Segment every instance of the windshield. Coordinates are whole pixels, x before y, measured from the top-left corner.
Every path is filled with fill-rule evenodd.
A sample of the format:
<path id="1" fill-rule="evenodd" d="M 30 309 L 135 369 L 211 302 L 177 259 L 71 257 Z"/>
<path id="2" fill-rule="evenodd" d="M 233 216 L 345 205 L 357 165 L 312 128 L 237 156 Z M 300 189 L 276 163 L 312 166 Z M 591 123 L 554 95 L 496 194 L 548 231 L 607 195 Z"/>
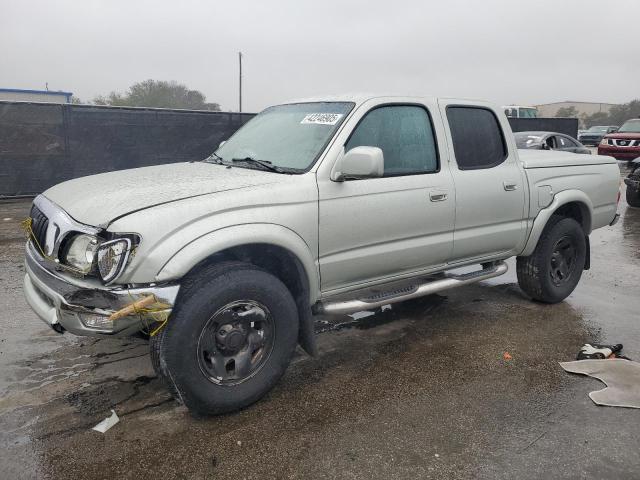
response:
<path id="1" fill-rule="evenodd" d="M 640 120 L 628 120 L 630 121 L 625 122 L 622 126 L 618 131 L 618 133 L 640 133 Z"/>
<path id="2" fill-rule="evenodd" d="M 602 133 L 602 132 L 606 133 L 608 128 L 605 126 L 593 126 L 588 129 L 589 132 L 593 132 Z"/>
<path id="3" fill-rule="evenodd" d="M 543 140 L 541 136 L 524 133 L 515 133 L 514 136 L 515 136 L 516 144 L 518 149 L 538 149 Z"/>
<path id="4" fill-rule="evenodd" d="M 257 160 L 268 163 L 292 173 L 302 172 L 310 168 L 354 105 L 349 102 L 314 102 L 275 106 L 268 108 L 248 122 L 214 153 L 225 163 L 246 159 Z M 241 166 L 253 165 L 247 162 Z"/>

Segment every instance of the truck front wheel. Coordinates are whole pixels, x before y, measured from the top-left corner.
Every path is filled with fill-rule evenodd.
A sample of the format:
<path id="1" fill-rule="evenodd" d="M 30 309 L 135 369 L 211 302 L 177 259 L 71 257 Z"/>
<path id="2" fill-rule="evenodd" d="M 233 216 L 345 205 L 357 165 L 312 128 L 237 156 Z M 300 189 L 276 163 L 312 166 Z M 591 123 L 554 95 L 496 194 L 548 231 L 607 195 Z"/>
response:
<path id="1" fill-rule="evenodd" d="M 579 223 L 574 219 L 553 215 L 544 230 L 532 255 L 525 257 L 517 257 L 517 275 L 519 286 L 524 292 L 535 300 L 547 303 L 557 303 L 563 300 L 572 293 L 580 280 L 585 263 L 586 255 L 586 243 L 584 231 Z"/>
<path id="2" fill-rule="evenodd" d="M 238 262 L 228 262 L 208 268 L 183 284 L 178 301 L 157 345 L 159 370 L 166 381 L 171 384 L 174 395 L 184 402 L 191 412 L 198 415 L 219 414 L 237 410 L 255 402 L 271 390 L 286 370 L 297 343 L 298 333 L 298 316 L 295 302 L 290 292 L 279 279 L 267 272 L 251 265 Z"/>

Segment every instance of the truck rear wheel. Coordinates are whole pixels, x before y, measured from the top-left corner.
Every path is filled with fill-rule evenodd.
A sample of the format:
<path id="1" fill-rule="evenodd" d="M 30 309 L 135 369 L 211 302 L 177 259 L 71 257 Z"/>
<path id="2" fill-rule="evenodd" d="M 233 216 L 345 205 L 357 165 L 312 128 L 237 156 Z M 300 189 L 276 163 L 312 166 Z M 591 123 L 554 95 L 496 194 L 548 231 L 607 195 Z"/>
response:
<path id="1" fill-rule="evenodd" d="M 627 186 L 626 191 L 626 200 L 629 206 L 634 207 L 640 207 L 640 190 L 633 189 Z M 640 167 L 639 167 L 629 175 L 629 178 L 633 180 L 640 180 Z"/>
<path id="2" fill-rule="evenodd" d="M 640 207 L 640 190 L 634 190 L 627 187 L 626 192 L 626 200 L 629 206 L 634 207 Z"/>
<path id="3" fill-rule="evenodd" d="M 240 409 L 253 403 L 270 391 L 285 372 L 297 343 L 298 333 L 298 318 L 296 304 L 290 292 L 279 279 L 267 272 L 251 265 L 238 262 L 229 262 L 211 267 L 185 282 L 177 304 L 162 334 L 161 341 L 156 343 L 158 349 L 156 362 L 159 372 L 167 382 L 175 386 L 174 394 L 196 415 L 220 414 Z"/>
<path id="4" fill-rule="evenodd" d="M 556 303 L 560 302 L 570 295 L 580 280 L 585 263 L 586 255 L 586 243 L 584 231 L 579 223 L 574 219 L 553 215 L 549 221 L 542 234 L 534 251 L 530 256 L 517 258 L 517 275 L 519 286 L 524 292 L 535 300 L 547 303 Z"/>

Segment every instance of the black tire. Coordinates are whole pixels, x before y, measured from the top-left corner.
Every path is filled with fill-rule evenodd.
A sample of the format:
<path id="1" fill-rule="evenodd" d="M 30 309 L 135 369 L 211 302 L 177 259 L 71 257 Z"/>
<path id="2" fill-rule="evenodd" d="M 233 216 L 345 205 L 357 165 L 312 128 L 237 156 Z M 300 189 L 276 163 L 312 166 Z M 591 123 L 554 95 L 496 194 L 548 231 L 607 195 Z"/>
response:
<path id="1" fill-rule="evenodd" d="M 161 360 L 160 354 L 162 342 L 164 335 L 164 329 L 149 338 L 150 354 L 151 363 L 155 373 L 164 384 L 168 390 L 176 400 L 182 403 L 180 396 L 174 383 L 170 377 L 166 368 L 166 364 Z"/>
<path id="2" fill-rule="evenodd" d="M 521 289 L 534 300 L 546 303 L 556 303 L 560 302 L 570 295 L 577 285 L 581 277 L 586 258 L 586 241 L 584 232 L 580 224 L 574 219 L 554 215 L 550 219 L 545 228 L 532 255 L 525 257 L 517 257 L 516 266 L 518 282 Z M 571 252 L 573 259 L 565 274 L 561 276 L 556 259 L 562 253 L 554 253 L 559 250 Z M 570 247 L 564 247 L 567 243 Z"/>
<path id="3" fill-rule="evenodd" d="M 640 191 L 631 189 L 627 187 L 626 192 L 626 200 L 629 206 L 638 208 L 639 206 L 640 208 Z"/>
<path id="4" fill-rule="evenodd" d="M 295 302 L 290 292 L 280 280 L 269 273 L 254 266 L 239 262 L 225 262 L 205 269 L 184 283 L 173 312 L 159 339 L 155 343 L 158 349 L 156 365 L 161 375 L 175 388 L 174 395 L 195 415 L 220 414 L 237 410 L 254 403 L 270 391 L 285 372 L 297 344 L 299 319 Z M 231 316 L 229 305 L 253 302 L 268 312 L 269 328 L 262 334 L 270 339 L 266 346 L 258 349 L 260 361 L 246 378 L 226 380 L 206 374 L 203 365 L 208 361 L 210 366 L 215 363 L 212 359 L 226 358 L 224 349 L 216 350 L 219 333 L 224 329 L 214 322 L 221 315 Z M 213 342 L 216 355 L 203 359 L 201 342 Z M 254 350 L 248 339 L 252 335 L 246 334 L 244 346 L 239 351 Z M 213 329 L 216 337 L 211 341 Z M 254 354 L 249 355 L 253 363 Z M 255 322 L 249 322 L 252 329 Z"/>

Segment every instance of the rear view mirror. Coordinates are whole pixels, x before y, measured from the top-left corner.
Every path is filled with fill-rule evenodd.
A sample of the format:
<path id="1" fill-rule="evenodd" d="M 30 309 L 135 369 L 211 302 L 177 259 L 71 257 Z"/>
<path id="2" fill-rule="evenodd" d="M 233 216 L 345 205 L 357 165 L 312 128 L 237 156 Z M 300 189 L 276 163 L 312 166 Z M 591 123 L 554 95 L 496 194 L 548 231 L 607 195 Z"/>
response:
<path id="1" fill-rule="evenodd" d="M 364 146 L 360 146 L 352 149 L 347 152 L 337 160 L 330 178 L 335 181 L 343 181 L 347 179 L 378 178 L 383 176 L 384 172 L 384 159 L 382 150 L 378 147 Z"/>

